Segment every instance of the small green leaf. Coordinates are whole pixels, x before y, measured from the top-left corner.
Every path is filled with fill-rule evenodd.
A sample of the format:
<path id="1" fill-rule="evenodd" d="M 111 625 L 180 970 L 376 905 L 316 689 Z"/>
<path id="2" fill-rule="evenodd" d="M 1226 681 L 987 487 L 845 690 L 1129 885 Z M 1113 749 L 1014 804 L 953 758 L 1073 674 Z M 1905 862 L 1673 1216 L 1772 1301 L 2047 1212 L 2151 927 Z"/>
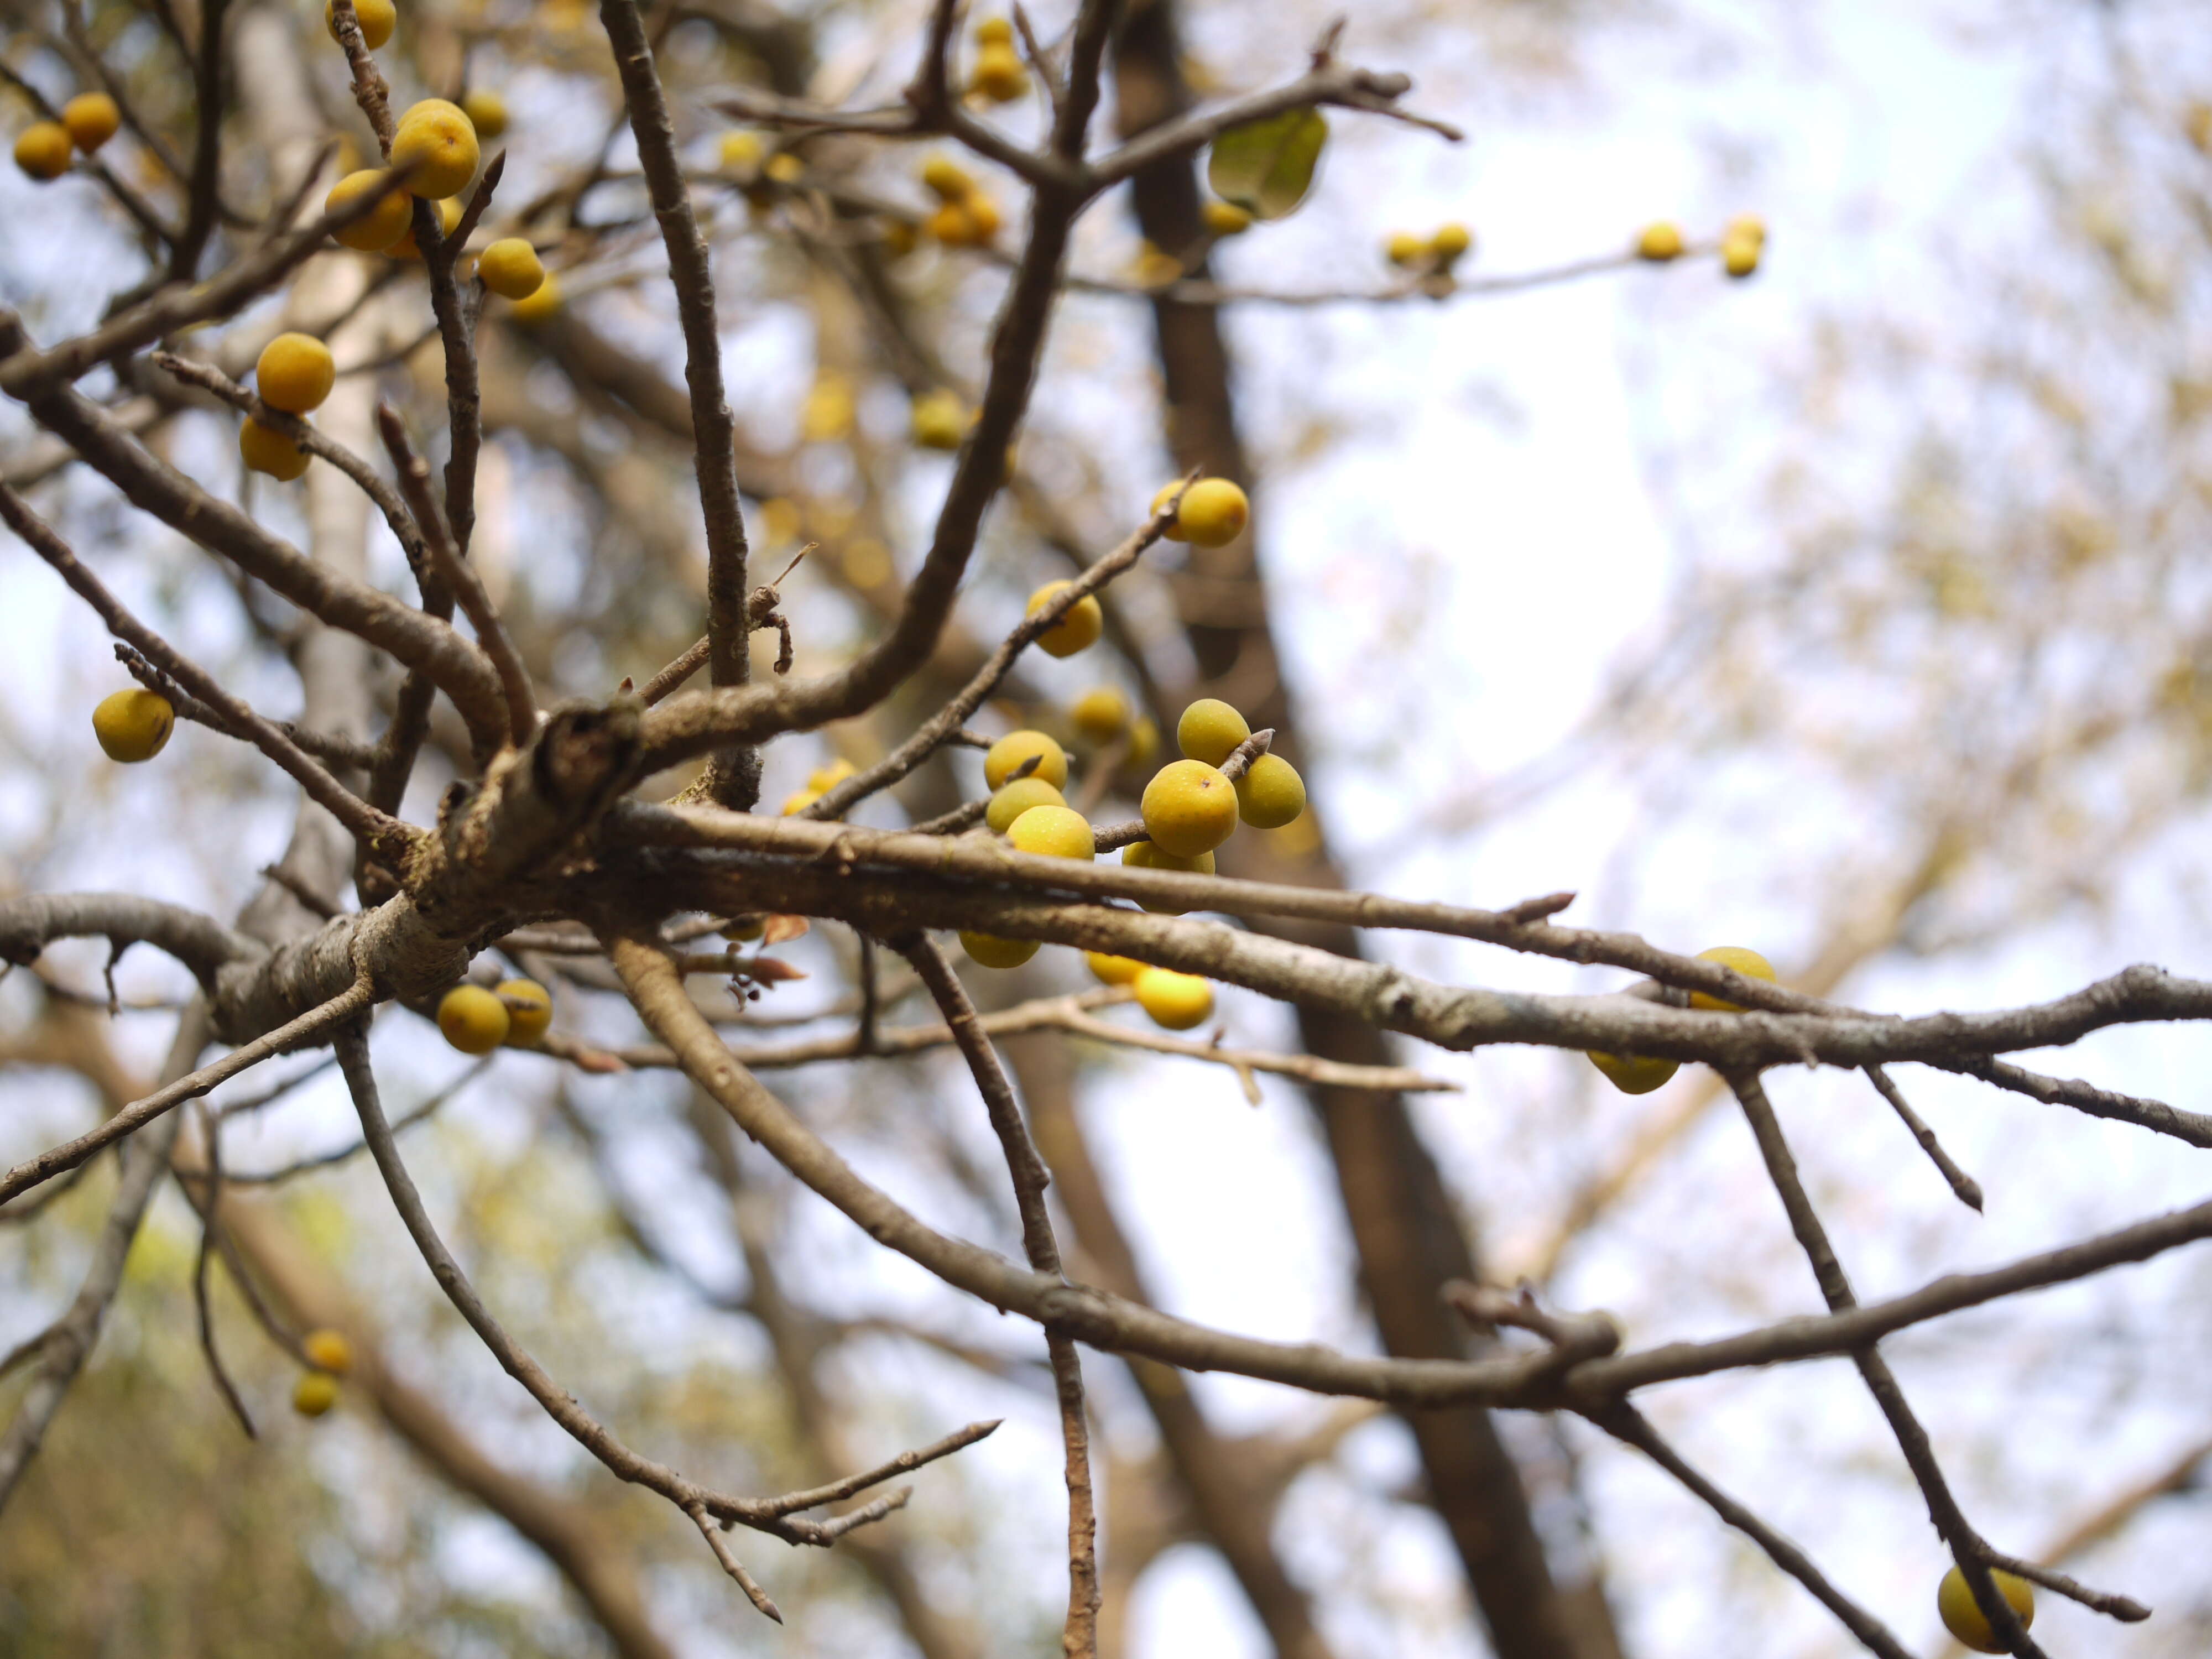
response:
<path id="1" fill-rule="evenodd" d="M 1279 219 L 1295 210 L 1308 192 L 1328 137 L 1328 123 L 1317 109 L 1306 106 L 1223 131 L 1213 142 L 1209 160 L 1208 181 L 1215 194 L 1261 220 Z"/>

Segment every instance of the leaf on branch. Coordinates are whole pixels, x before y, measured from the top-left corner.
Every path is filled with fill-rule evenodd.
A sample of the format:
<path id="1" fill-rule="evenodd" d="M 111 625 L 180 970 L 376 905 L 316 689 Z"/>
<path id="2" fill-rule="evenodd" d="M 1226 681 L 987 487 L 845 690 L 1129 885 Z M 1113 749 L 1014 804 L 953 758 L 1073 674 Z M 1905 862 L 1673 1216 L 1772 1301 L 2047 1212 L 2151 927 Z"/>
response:
<path id="1" fill-rule="evenodd" d="M 811 925 L 807 918 L 799 915 L 776 914 L 767 916 L 764 923 L 761 943 L 766 946 L 773 946 L 803 936 L 808 933 Z"/>
<path id="2" fill-rule="evenodd" d="M 1318 109 L 1305 106 L 1225 131 L 1214 139 L 1209 157 L 1208 182 L 1215 194 L 1261 220 L 1280 219 L 1296 210 L 1310 190 L 1328 137 L 1328 123 Z"/>
<path id="3" fill-rule="evenodd" d="M 744 964 L 740 971 L 743 977 L 760 984 L 770 984 L 805 979 L 808 975 L 805 970 L 774 957 L 756 957 Z"/>

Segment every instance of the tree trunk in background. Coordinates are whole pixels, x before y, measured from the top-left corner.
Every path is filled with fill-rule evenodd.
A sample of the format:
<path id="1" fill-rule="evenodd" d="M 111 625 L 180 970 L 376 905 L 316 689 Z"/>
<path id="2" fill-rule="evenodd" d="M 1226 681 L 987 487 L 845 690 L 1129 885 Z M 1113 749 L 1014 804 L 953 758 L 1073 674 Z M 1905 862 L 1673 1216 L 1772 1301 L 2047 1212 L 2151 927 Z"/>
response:
<path id="1" fill-rule="evenodd" d="M 1370 1309 L 1387 1351 L 1403 1358 L 1460 1358 L 1470 1339 L 1440 1294 L 1448 1279 L 1477 1278 L 1476 1261 L 1439 1172 L 1399 1096 L 1317 1087 L 1310 1095 L 1327 1134 Z M 1571 1594 L 1554 1585 L 1517 1472 L 1488 1413 L 1474 1408 L 1407 1413 L 1419 1447 L 1431 1502 L 1448 1526 L 1499 1659 L 1616 1659 L 1620 1647 L 1596 1582 Z M 1223 549 L 1188 548 L 1188 576 L 1172 582 L 1206 692 L 1234 702 L 1257 728 L 1275 727 L 1278 749 L 1296 761 L 1298 744 L 1271 629 L 1253 532 Z M 1157 299 L 1153 307 L 1165 390 L 1165 437 L 1178 471 L 1198 467 L 1249 484 L 1251 477 L 1235 418 L 1231 367 L 1215 308 Z M 1171 0 L 1134 0 L 1117 41 L 1115 64 L 1120 130 L 1132 136 L 1188 108 Z M 1181 255 L 1200 240 L 1200 194 L 1193 165 L 1180 160 L 1140 173 L 1133 181 L 1133 207 L 1144 235 L 1161 249 Z M 1322 837 L 1301 852 L 1275 838 L 1247 834 L 1224 848 L 1224 873 L 1334 888 L 1344 884 Z M 1372 1028 L 1299 1009 L 1301 1036 L 1310 1053 L 1358 1065 L 1392 1064 L 1387 1036 Z M 1350 928 L 1302 926 L 1269 930 L 1350 957 L 1360 951 Z"/>

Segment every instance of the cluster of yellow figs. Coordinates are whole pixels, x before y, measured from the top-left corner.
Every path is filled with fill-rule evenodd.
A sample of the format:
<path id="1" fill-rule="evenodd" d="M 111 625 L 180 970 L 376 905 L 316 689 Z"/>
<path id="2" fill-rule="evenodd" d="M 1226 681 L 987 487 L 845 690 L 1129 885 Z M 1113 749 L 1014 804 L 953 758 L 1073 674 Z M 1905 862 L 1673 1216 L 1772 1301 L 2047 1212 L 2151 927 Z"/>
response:
<path id="1" fill-rule="evenodd" d="M 1160 769 L 1143 792 L 1140 811 L 1146 836 L 1122 848 L 1122 863 L 1131 867 L 1213 874 L 1216 851 L 1242 822 L 1269 830 L 1293 822 L 1305 809 L 1305 787 L 1296 769 L 1279 757 L 1262 753 L 1233 784 L 1219 767 L 1252 734 L 1248 722 L 1237 710 L 1217 699 L 1201 699 L 1186 708 L 1176 727 L 1183 757 Z M 1096 854 L 1096 831 L 1061 794 L 1070 771 L 1066 750 L 1048 732 L 1022 729 L 997 740 L 985 755 L 985 781 L 992 791 L 984 821 L 1020 852 L 1087 860 Z M 1212 990 L 1203 978 L 1108 955 L 1090 953 L 1091 970 L 1106 984 L 1132 984 L 1139 1005 L 1159 1025 L 1184 1030 L 1204 1022 L 1212 1012 Z M 987 968 L 1012 968 L 1030 960 L 1039 944 L 964 930 L 960 940 L 969 957 Z M 1127 727 L 1127 702 L 1109 687 L 1086 694 L 1091 729 L 1119 734 Z M 1179 907 L 1155 901 L 1142 907 L 1157 914 L 1181 914 Z"/>
<path id="2" fill-rule="evenodd" d="M 332 234 L 342 246 L 399 259 L 420 258 L 414 228 L 414 201 L 434 203 L 442 235 L 453 234 L 464 214 L 458 198 L 477 177 L 483 159 L 482 141 L 501 136 L 509 122 L 504 99 L 491 88 L 475 88 L 457 103 L 437 98 L 412 104 L 397 124 L 386 168 L 357 169 L 339 180 L 325 198 L 325 210 L 334 212 L 370 197 L 376 204 Z M 529 324 L 551 315 L 561 304 L 557 280 L 545 271 L 533 246 L 524 237 L 494 240 L 477 258 L 476 273 L 489 291 L 513 302 L 515 319 Z M 391 0 L 358 0 L 353 8 L 365 45 L 373 51 L 389 42 L 397 25 L 397 12 Z M 324 21 L 333 40 L 341 40 L 334 5 L 326 0 Z M 404 182 L 395 188 L 392 173 L 404 172 Z"/>
<path id="3" fill-rule="evenodd" d="M 284 332 L 270 340 L 257 362 L 255 386 L 262 402 L 271 408 L 301 418 L 320 405 L 334 388 L 336 373 L 333 356 L 324 343 L 303 333 Z M 240 430 L 240 449 L 247 469 L 287 482 L 299 478 L 308 468 L 311 454 L 287 433 L 249 416 Z"/>
<path id="4" fill-rule="evenodd" d="M 20 134 L 14 147 L 14 157 L 20 170 L 36 181 L 46 182 L 58 179 L 69 170 L 75 152 L 91 155 L 113 137 L 120 126 L 120 111 L 115 100 L 106 93 L 87 93 L 72 97 L 63 107 L 58 120 L 41 120 L 32 124 Z"/>
<path id="5" fill-rule="evenodd" d="M 930 156 L 921 168 L 921 180 L 940 203 L 921 227 L 925 234 L 946 246 L 988 246 L 994 240 L 1002 222 L 1000 210 L 975 178 L 950 157 L 940 154 Z"/>
<path id="6" fill-rule="evenodd" d="M 353 1356 L 350 1342 L 340 1331 L 320 1328 L 307 1334 L 302 1341 L 302 1352 L 310 1369 L 301 1376 L 295 1388 L 293 1403 L 297 1413 L 313 1419 L 325 1415 L 337 1401 L 340 1379 L 350 1370 Z"/>
<path id="7" fill-rule="evenodd" d="M 1744 214 L 1732 219 L 1723 231 L 1721 245 L 1723 267 L 1729 276 L 1739 279 L 1747 277 L 1758 270 L 1766 235 L 1763 220 L 1756 215 Z M 1688 246 L 1678 224 L 1666 220 L 1647 225 L 1639 234 L 1634 250 L 1638 258 L 1650 263 L 1668 263 L 1683 257 Z"/>
<path id="8" fill-rule="evenodd" d="M 811 805 L 824 793 L 854 774 L 854 768 L 850 762 L 841 757 L 826 767 L 817 769 L 810 774 L 805 787 L 787 797 L 781 808 L 781 816 L 792 816 Z"/>
<path id="9" fill-rule="evenodd" d="M 532 979 L 507 980 L 493 989 L 466 983 L 454 987 L 442 996 L 435 1013 L 440 1030 L 450 1045 L 463 1053 L 479 1056 L 501 1047 L 533 1047 L 550 1025 L 550 996 L 544 987 Z"/>
<path id="10" fill-rule="evenodd" d="M 1669 1080 L 1679 1068 L 1680 1062 L 1669 1060 L 1589 1051 L 1589 1058 L 1617 1088 L 1630 1095 L 1651 1092 Z M 1776 983 L 1778 975 L 1762 954 L 1745 947 L 1723 945 L 1698 952 L 1698 959 L 1717 963 L 1747 977 Z M 1690 996 L 1690 1007 L 1710 1012 L 1741 1012 L 1741 1006 L 1698 991 Z"/>
<path id="11" fill-rule="evenodd" d="M 476 176 L 481 161 L 480 127 L 466 108 L 446 100 L 430 99 L 414 104 L 397 125 L 386 169 L 358 169 L 340 180 L 325 197 L 325 210 L 335 212 L 365 198 L 376 198 L 375 206 L 333 234 L 342 246 L 403 259 L 420 258 L 412 216 L 416 198 L 435 204 L 441 235 L 451 235 L 464 216 L 458 198 Z M 507 237 L 493 240 L 477 258 L 477 274 L 489 290 L 516 303 L 515 314 L 525 321 L 536 320 L 558 307 L 558 290 L 527 238 Z M 494 93 L 471 94 L 469 102 L 499 128 L 504 128 L 505 108 Z M 391 174 L 404 171 L 404 185 L 395 187 Z"/>
<path id="12" fill-rule="evenodd" d="M 1386 240 L 1383 251 L 1389 263 L 1402 269 L 1447 272 L 1473 248 L 1474 240 L 1471 230 L 1463 223 L 1453 222 L 1443 226 L 1426 239 L 1411 232 L 1395 232 Z"/>
<path id="13" fill-rule="evenodd" d="M 1012 21 L 1000 16 L 979 21 L 974 33 L 977 51 L 969 81 L 969 91 L 976 96 L 1001 104 L 1013 102 L 1023 96 L 1029 88 L 1029 72 L 1013 46 L 1014 30 Z"/>

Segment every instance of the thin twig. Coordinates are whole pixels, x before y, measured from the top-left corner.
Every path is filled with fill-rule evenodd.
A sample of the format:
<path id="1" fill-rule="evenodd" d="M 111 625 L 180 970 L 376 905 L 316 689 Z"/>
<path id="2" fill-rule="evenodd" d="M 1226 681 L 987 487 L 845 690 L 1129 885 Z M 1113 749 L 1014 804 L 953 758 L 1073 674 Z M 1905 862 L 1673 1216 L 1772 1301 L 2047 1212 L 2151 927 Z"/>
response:
<path id="1" fill-rule="evenodd" d="M 674 659 L 650 678 L 638 694 L 644 703 L 649 707 L 660 702 L 674 691 L 707 664 L 711 652 L 712 642 L 709 637 L 703 636 Z"/>
<path id="2" fill-rule="evenodd" d="M 370 1065 L 365 1032 L 358 1023 L 341 1028 L 334 1043 L 368 1146 L 403 1223 L 447 1297 L 495 1358 L 556 1423 L 619 1478 L 656 1492 L 687 1513 L 695 1503 L 721 1523 L 745 1525 L 796 1544 L 827 1545 L 839 1534 L 829 1524 L 795 1518 L 795 1511 L 832 1499 L 807 1492 L 762 1500 L 734 1498 L 696 1485 L 674 1469 L 635 1452 L 592 1417 L 494 1318 L 440 1237 L 398 1152 L 391 1126 L 384 1116 Z M 921 1462 L 973 1443 L 997 1425 L 975 1425 L 925 1452 L 907 1455 Z M 889 1474 L 872 1471 L 822 1491 L 852 1492 Z M 884 1468 L 891 1472 L 912 1465 L 900 1461 Z"/>
<path id="3" fill-rule="evenodd" d="M 261 750 L 358 840 L 389 860 L 404 860 L 418 832 L 348 791 L 329 771 L 248 706 L 223 690 L 214 678 L 137 620 L 81 562 L 65 543 L 9 487 L 0 483 L 0 518 L 99 614 L 112 633 L 179 682 L 195 697 L 215 710 L 235 734 Z"/>
<path id="4" fill-rule="evenodd" d="M 710 683 L 716 687 L 742 687 L 750 678 L 748 549 L 735 465 L 736 428 L 724 387 L 709 250 L 698 226 L 678 161 L 672 120 L 636 0 L 601 0 L 601 16 L 612 47 L 648 192 L 665 242 L 684 339 L 694 441 L 694 462 L 708 549 L 708 593 Z M 711 797 L 741 810 L 752 805 L 759 787 L 757 755 L 729 750 L 714 764 L 708 786 Z"/>
<path id="5" fill-rule="evenodd" d="M 1990 1577 L 1987 1545 L 1967 1520 L 1937 1462 L 1926 1433 L 1877 1347 L 1872 1342 L 1850 1356 L 1885 1418 L 1928 1505 L 1930 1517 L 1953 1553 L 1978 1605 L 2007 1650 L 2030 1659 L 2044 1659 L 2040 1650 Z M 1746 1116 L 1789 1221 L 1832 1313 L 1856 1310 L 1856 1298 L 1839 1260 L 1799 1177 L 1795 1159 L 1756 1072 L 1733 1069 L 1724 1074 Z"/>
<path id="6" fill-rule="evenodd" d="M 221 1359 L 213 1327 L 208 1293 L 208 1269 L 224 1178 L 221 1161 L 219 1121 L 206 1109 L 204 1100 L 196 1103 L 203 1142 L 206 1149 L 205 1198 L 201 1206 L 202 1231 L 194 1266 L 194 1297 L 200 1342 L 211 1376 L 222 1397 L 249 1440 L 258 1438 L 255 1425 Z"/>
<path id="7" fill-rule="evenodd" d="M 264 425 L 283 432 L 300 447 L 336 466 L 370 498 L 400 544 L 419 583 L 429 560 L 422 530 L 397 491 L 374 471 L 366 460 L 307 421 L 266 404 L 258 394 L 234 382 L 216 366 L 159 349 L 150 355 L 155 366 L 176 379 L 207 391 Z"/>
<path id="8" fill-rule="evenodd" d="M 1011 1085 L 964 990 L 939 946 L 925 934 L 892 941 L 917 972 L 943 1013 L 978 1087 L 1010 1170 L 1029 1263 L 1040 1273 L 1059 1276 L 1063 1270 L 1044 1195 L 1050 1176 L 1030 1135 Z M 1090 1469 L 1085 1401 L 1079 1356 L 1069 1337 L 1048 1332 L 1048 1346 L 1060 1413 L 1068 1503 L 1069 1596 L 1062 1645 L 1068 1659 L 1095 1656 L 1100 1596 L 1096 1556 L 1097 1521 Z"/>
<path id="9" fill-rule="evenodd" d="M 684 1505 L 685 1512 L 693 1520 L 720 1565 L 738 1584 L 757 1610 L 781 1626 L 785 1619 L 775 1601 L 751 1576 L 732 1549 L 720 1526 L 711 1518 L 703 1503 L 693 1502 Z"/>
<path id="10" fill-rule="evenodd" d="M 342 994 L 115 1113 L 97 1127 L 12 1167 L 0 1179 L 1 1202 L 70 1169 L 186 1101 L 200 1096 L 268 1057 L 320 1034 L 334 1024 L 368 1006 L 373 995 L 369 980 L 363 978 Z"/>
<path id="11" fill-rule="evenodd" d="M 1058 592 L 1015 627 L 960 690 L 884 760 L 833 787 L 796 816 L 821 820 L 841 818 L 857 802 L 901 780 L 963 730 L 966 722 L 997 690 L 1025 648 L 1060 621 L 1074 606 L 1135 564 L 1143 553 L 1158 541 L 1172 520 L 1181 495 L 1163 504 L 1136 532 Z"/>
<path id="12" fill-rule="evenodd" d="M 1800 1548 L 1687 1464 L 1633 1407 L 1624 1402 L 1590 1418 L 1601 1429 L 1640 1450 L 1715 1511 L 1727 1523 L 1752 1538 L 1777 1565 L 1801 1583 L 1846 1626 L 1865 1648 L 1886 1659 L 1914 1659 L 1886 1626 L 1840 1592 Z"/>
<path id="13" fill-rule="evenodd" d="M 1978 1182 L 1953 1161 L 1931 1128 L 1921 1119 L 1882 1066 L 1870 1064 L 1863 1069 L 1909 1130 L 1960 1201 L 1978 1212 L 1984 1209 L 1984 1194 Z"/>

